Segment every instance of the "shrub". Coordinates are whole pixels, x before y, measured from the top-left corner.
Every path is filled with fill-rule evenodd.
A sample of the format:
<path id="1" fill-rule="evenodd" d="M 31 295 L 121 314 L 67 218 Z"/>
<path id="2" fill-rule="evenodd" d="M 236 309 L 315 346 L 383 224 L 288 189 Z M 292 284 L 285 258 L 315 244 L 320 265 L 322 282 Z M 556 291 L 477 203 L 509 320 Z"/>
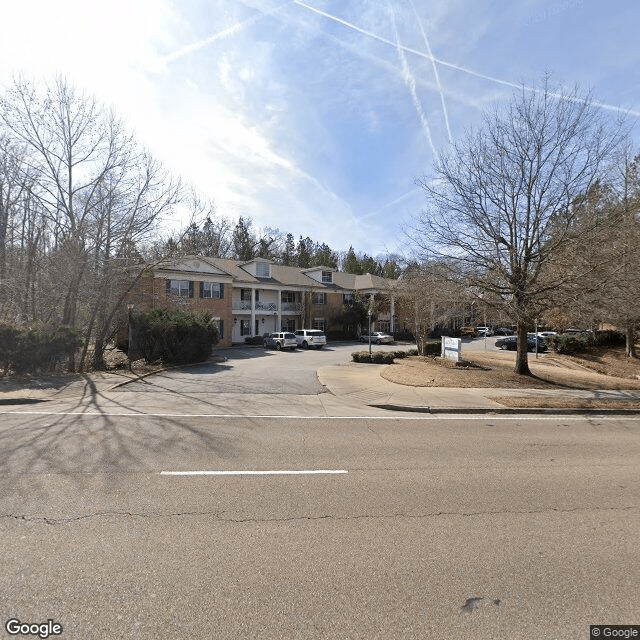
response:
<path id="1" fill-rule="evenodd" d="M 179 309 L 157 309 L 146 314 L 142 313 L 131 318 L 132 338 L 128 353 L 131 360 L 142 357 L 148 362 L 160 360 L 165 363 L 182 364 L 205 361 L 209 356 L 212 348 L 219 340 L 218 328 L 212 321 L 210 314 L 189 312 Z"/>
<path id="2" fill-rule="evenodd" d="M 395 355 L 394 352 L 388 352 L 376 351 L 370 354 L 365 351 L 351 353 L 353 362 L 364 363 L 387 364 L 393 364 Z"/>
<path id="3" fill-rule="evenodd" d="M 625 334 L 618 331 L 608 331 L 587 332 L 576 334 L 562 334 L 548 337 L 544 340 L 547 345 L 558 353 L 563 354 L 569 354 L 580 353 L 593 346 L 620 346 L 625 344 Z"/>
<path id="4" fill-rule="evenodd" d="M 600 346 L 624 346 L 626 343 L 626 336 L 624 332 L 611 330 L 605 330 L 603 331 L 599 331 L 595 333 L 594 338 L 595 345 Z"/>
<path id="5" fill-rule="evenodd" d="M 439 355 L 441 351 L 441 340 L 428 339 L 421 343 L 420 348 L 417 352 L 421 355 Z"/>
<path id="6" fill-rule="evenodd" d="M 414 341 L 415 339 L 414 335 L 407 329 L 403 329 L 401 330 L 396 330 L 393 335 L 395 340 L 404 341 Z"/>
<path id="7" fill-rule="evenodd" d="M 36 329 L 20 329 L 4 325 L 0 329 L 0 367 L 6 375 L 10 370 L 17 374 L 45 372 L 53 371 L 60 367 L 65 360 L 70 360 L 80 343 L 80 338 L 76 330 L 68 327 L 59 327 L 55 329 L 40 328 Z"/>
<path id="8" fill-rule="evenodd" d="M 250 337 L 246 337 L 245 340 L 245 344 L 257 346 L 262 346 L 264 341 L 264 337 L 262 336 L 252 336 Z"/>

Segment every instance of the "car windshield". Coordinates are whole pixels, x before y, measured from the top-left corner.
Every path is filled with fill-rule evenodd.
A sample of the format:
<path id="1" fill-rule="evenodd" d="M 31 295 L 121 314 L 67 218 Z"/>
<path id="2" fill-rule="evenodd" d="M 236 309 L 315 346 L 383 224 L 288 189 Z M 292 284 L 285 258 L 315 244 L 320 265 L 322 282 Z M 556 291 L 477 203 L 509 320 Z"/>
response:
<path id="1" fill-rule="evenodd" d="M 285 339 L 295 339 L 295 335 L 291 333 L 285 333 L 284 336 Z"/>

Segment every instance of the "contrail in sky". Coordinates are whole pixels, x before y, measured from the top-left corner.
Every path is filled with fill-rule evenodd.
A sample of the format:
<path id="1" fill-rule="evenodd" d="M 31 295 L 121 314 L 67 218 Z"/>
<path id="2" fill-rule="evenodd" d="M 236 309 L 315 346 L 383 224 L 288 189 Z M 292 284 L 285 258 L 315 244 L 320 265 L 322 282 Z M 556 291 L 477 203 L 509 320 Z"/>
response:
<path id="1" fill-rule="evenodd" d="M 166 63 L 172 62 L 204 47 L 218 40 L 235 34 L 245 28 L 257 22 L 266 16 L 274 13 L 290 3 L 288 2 L 281 4 L 270 10 L 260 13 L 238 22 L 223 30 L 207 38 L 181 48 L 163 57 L 159 62 Z"/>
<path id="2" fill-rule="evenodd" d="M 440 93 L 442 108 L 444 117 L 449 140 L 450 144 L 453 141 L 450 126 L 443 88 L 439 76 L 437 65 L 433 56 L 429 41 L 421 19 L 416 10 L 413 0 L 409 0 L 414 14 L 417 20 L 424 41 L 427 48 L 427 52 L 431 59 L 434 74 L 439 93 Z"/>
<path id="3" fill-rule="evenodd" d="M 454 64 L 427 54 L 421 51 L 395 43 L 374 33 L 370 32 L 344 20 L 315 8 L 306 4 L 300 0 L 293 0 L 294 3 L 316 13 L 365 35 L 393 47 L 399 47 L 404 51 L 437 63 L 443 66 L 457 70 L 482 79 L 521 90 L 524 88 L 525 90 L 541 94 L 541 90 L 480 73 L 468 68 Z M 626 110 L 620 107 L 601 102 L 591 101 L 591 104 L 597 107 L 612 111 L 625 113 L 636 117 L 640 117 L 640 111 Z M 576 102 L 586 102 L 582 99 L 578 98 L 572 98 L 554 93 L 550 93 L 551 96 Z"/>
<path id="4" fill-rule="evenodd" d="M 398 54 L 402 65 L 402 76 L 410 92 L 414 106 L 419 118 L 435 159 L 438 160 L 438 154 L 433 142 L 430 125 L 421 103 L 417 95 L 415 78 L 411 72 L 405 54 L 400 45 L 395 14 L 391 5 L 388 5 L 392 20 L 396 41 Z"/>
<path id="5" fill-rule="evenodd" d="M 386 209 L 397 204 L 399 204 L 420 192 L 421 192 L 421 188 L 415 188 L 410 191 L 400 196 L 392 201 L 387 203 L 378 209 L 358 218 L 359 221 L 363 221 L 378 215 Z"/>

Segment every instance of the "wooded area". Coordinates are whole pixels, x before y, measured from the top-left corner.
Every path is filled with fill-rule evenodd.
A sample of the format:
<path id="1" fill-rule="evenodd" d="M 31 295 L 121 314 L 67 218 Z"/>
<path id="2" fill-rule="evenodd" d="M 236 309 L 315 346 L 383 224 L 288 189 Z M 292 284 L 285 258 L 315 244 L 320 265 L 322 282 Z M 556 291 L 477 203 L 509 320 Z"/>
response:
<path id="1" fill-rule="evenodd" d="M 397 259 L 378 260 L 350 249 L 343 254 L 306 236 L 296 242 L 292 234 L 269 228 L 255 229 L 250 218 L 242 217 L 235 223 L 217 214 L 213 203 L 197 195 L 140 146 L 115 113 L 58 77 L 49 87 L 18 78 L 0 99 L 0 325 L 50 336 L 61 326 L 76 334 L 81 348 L 72 351 L 66 366 L 72 370 L 104 369 L 104 350 L 125 318 L 124 300 L 145 267 L 176 253 L 248 260 L 260 256 L 287 265 L 305 268 L 318 265 L 338 267 L 352 273 L 370 273 L 394 277 L 400 272 Z M 162 239 L 161 228 L 184 228 Z"/>

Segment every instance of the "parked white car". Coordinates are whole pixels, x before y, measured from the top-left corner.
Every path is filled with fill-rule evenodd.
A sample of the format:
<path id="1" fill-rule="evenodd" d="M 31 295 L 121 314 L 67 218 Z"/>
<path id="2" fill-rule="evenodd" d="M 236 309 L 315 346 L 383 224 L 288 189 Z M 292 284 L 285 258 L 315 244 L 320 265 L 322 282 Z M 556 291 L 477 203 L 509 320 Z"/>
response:
<path id="1" fill-rule="evenodd" d="M 320 349 L 326 344 L 326 336 L 323 331 L 314 329 L 301 329 L 294 332 L 297 345 L 305 349 L 313 347 Z"/>
<path id="2" fill-rule="evenodd" d="M 370 336 L 371 342 L 376 344 L 389 343 L 394 342 L 394 337 L 384 332 L 372 332 Z M 365 343 L 369 343 L 369 334 L 360 336 L 360 341 Z"/>
<path id="3" fill-rule="evenodd" d="M 478 337 L 484 337 L 493 336 L 494 332 L 490 327 L 486 326 L 479 326 L 477 327 Z"/>

